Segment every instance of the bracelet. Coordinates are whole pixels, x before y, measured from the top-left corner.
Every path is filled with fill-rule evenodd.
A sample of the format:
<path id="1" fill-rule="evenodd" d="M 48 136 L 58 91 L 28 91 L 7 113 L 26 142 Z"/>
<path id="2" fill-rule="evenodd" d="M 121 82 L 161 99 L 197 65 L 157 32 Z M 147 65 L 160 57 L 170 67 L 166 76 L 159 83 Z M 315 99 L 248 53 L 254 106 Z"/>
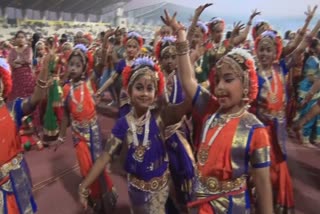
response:
<path id="1" fill-rule="evenodd" d="M 36 80 L 44 84 L 48 83 L 47 82 L 47 81 L 42 80 L 39 78 Z"/>
<path id="2" fill-rule="evenodd" d="M 90 193 L 90 190 L 86 188 L 84 188 L 83 189 L 82 184 L 79 184 L 79 194 L 85 198 L 88 198 Z"/>
<path id="3" fill-rule="evenodd" d="M 47 81 L 44 81 L 39 79 L 36 81 L 36 85 L 41 88 L 44 89 L 48 87 L 48 85 Z"/>
<path id="4" fill-rule="evenodd" d="M 65 142 L 65 137 L 58 137 L 57 141 L 62 142 L 62 143 Z"/>
<path id="5" fill-rule="evenodd" d="M 177 42 L 175 43 L 176 49 L 177 56 L 178 55 L 184 55 L 188 53 L 189 53 L 189 42 L 186 40 L 181 42 Z"/>

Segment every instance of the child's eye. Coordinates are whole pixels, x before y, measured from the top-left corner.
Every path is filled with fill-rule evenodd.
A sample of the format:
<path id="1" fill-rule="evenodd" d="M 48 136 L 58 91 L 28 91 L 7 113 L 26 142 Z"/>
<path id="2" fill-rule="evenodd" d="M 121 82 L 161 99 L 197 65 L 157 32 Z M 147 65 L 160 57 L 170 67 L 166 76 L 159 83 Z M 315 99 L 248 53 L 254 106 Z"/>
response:
<path id="1" fill-rule="evenodd" d="M 228 78 L 224 80 L 228 83 L 231 83 L 234 79 L 235 78 Z"/>

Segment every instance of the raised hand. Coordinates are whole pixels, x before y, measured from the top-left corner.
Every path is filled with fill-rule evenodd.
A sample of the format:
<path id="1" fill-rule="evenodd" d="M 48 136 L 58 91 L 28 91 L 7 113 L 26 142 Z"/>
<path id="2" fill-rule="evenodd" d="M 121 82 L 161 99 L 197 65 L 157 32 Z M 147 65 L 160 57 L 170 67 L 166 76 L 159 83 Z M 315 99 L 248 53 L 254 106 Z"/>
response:
<path id="1" fill-rule="evenodd" d="M 251 14 L 250 17 L 249 21 L 252 21 L 256 16 L 261 15 L 261 12 L 256 9 L 254 9 Z"/>
<path id="2" fill-rule="evenodd" d="M 309 21 L 312 19 L 317 9 L 317 4 L 316 7 L 315 5 L 311 11 L 311 7 L 309 5 L 306 12 L 303 13 L 308 17 L 306 19 Z"/>
<path id="3" fill-rule="evenodd" d="M 165 11 L 164 9 L 165 17 L 161 16 L 161 20 L 162 20 L 164 24 L 172 28 L 172 30 L 176 32 L 177 31 L 182 28 L 184 28 L 184 27 L 181 23 L 176 20 L 176 18 L 177 12 L 174 13 L 172 17 L 171 16 L 166 9 Z"/>
<path id="4" fill-rule="evenodd" d="M 244 23 L 243 25 L 240 21 L 238 22 L 236 24 L 236 21 L 233 25 L 233 31 L 232 32 L 233 36 L 237 36 L 238 35 L 240 31 L 244 29 Z"/>
<path id="5" fill-rule="evenodd" d="M 212 3 L 206 3 L 208 4 L 200 5 L 195 11 L 195 16 L 198 17 L 199 17 L 206 8 L 214 4 Z"/>

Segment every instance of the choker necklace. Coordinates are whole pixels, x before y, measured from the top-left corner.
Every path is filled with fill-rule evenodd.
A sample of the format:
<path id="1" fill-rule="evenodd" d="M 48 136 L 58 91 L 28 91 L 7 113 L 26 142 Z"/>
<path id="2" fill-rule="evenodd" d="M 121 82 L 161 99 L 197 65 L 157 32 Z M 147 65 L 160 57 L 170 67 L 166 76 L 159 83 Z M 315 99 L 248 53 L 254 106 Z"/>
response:
<path id="1" fill-rule="evenodd" d="M 80 81 L 80 83 L 75 83 L 71 85 L 71 89 L 70 93 L 72 100 L 76 105 L 77 106 L 76 109 L 77 112 L 82 112 L 83 110 L 84 93 L 84 85 L 83 81 Z M 80 100 L 79 102 L 75 99 L 74 94 L 75 87 L 76 87 L 81 84 L 80 93 Z"/>
<path id="2" fill-rule="evenodd" d="M 209 156 L 209 151 L 212 144 L 221 131 L 224 127 L 231 119 L 241 117 L 246 111 L 246 107 L 244 107 L 237 112 L 232 114 L 221 115 L 220 118 L 217 118 L 218 114 L 219 114 L 219 110 L 209 118 L 205 126 L 204 131 L 202 135 L 200 148 L 198 154 L 198 161 L 201 166 L 203 166 L 206 162 Z M 218 127 L 210 139 L 208 145 L 205 146 L 205 140 L 209 129 L 215 126 L 218 125 Z M 216 120 L 216 122 L 212 121 Z"/>
<path id="3" fill-rule="evenodd" d="M 151 116 L 150 110 L 147 111 L 146 115 L 145 115 L 145 119 L 140 119 L 144 117 L 144 116 L 140 117 L 136 122 L 133 114 L 134 110 L 133 108 L 132 115 L 132 119 L 130 124 L 133 135 L 133 144 L 135 148 L 135 150 L 133 156 L 134 159 L 139 162 L 143 162 L 144 156 L 147 149 L 148 149 L 149 137 L 150 124 Z M 143 128 L 143 124 L 145 124 L 144 134 L 143 139 L 142 145 L 140 145 L 137 134 L 137 126 L 141 125 L 141 128 Z"/>

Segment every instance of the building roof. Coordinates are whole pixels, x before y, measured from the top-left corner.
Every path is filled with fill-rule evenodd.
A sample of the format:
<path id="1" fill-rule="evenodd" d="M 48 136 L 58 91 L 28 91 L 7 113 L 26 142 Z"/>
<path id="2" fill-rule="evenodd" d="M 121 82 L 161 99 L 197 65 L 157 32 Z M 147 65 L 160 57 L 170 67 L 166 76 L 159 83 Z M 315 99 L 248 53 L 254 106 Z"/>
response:
<path id="1" fill-rule="evenodd" d="M 118 2 L 118 0 L 89 0 L 91 1 L 85 0 L 13 0 L 1 0 L 0 6 L 3 8 L 7 7 L 11 7 L 25 9 L 31 9 L 43 11 L 47 10 L 52 11 L 59 11 L 57 12 L 64 11 L 62 12 L 80 13 L 101 14 L 103 8 Z M 124 2 L 128 2 L 131 0 L 120 0 Z"/>

